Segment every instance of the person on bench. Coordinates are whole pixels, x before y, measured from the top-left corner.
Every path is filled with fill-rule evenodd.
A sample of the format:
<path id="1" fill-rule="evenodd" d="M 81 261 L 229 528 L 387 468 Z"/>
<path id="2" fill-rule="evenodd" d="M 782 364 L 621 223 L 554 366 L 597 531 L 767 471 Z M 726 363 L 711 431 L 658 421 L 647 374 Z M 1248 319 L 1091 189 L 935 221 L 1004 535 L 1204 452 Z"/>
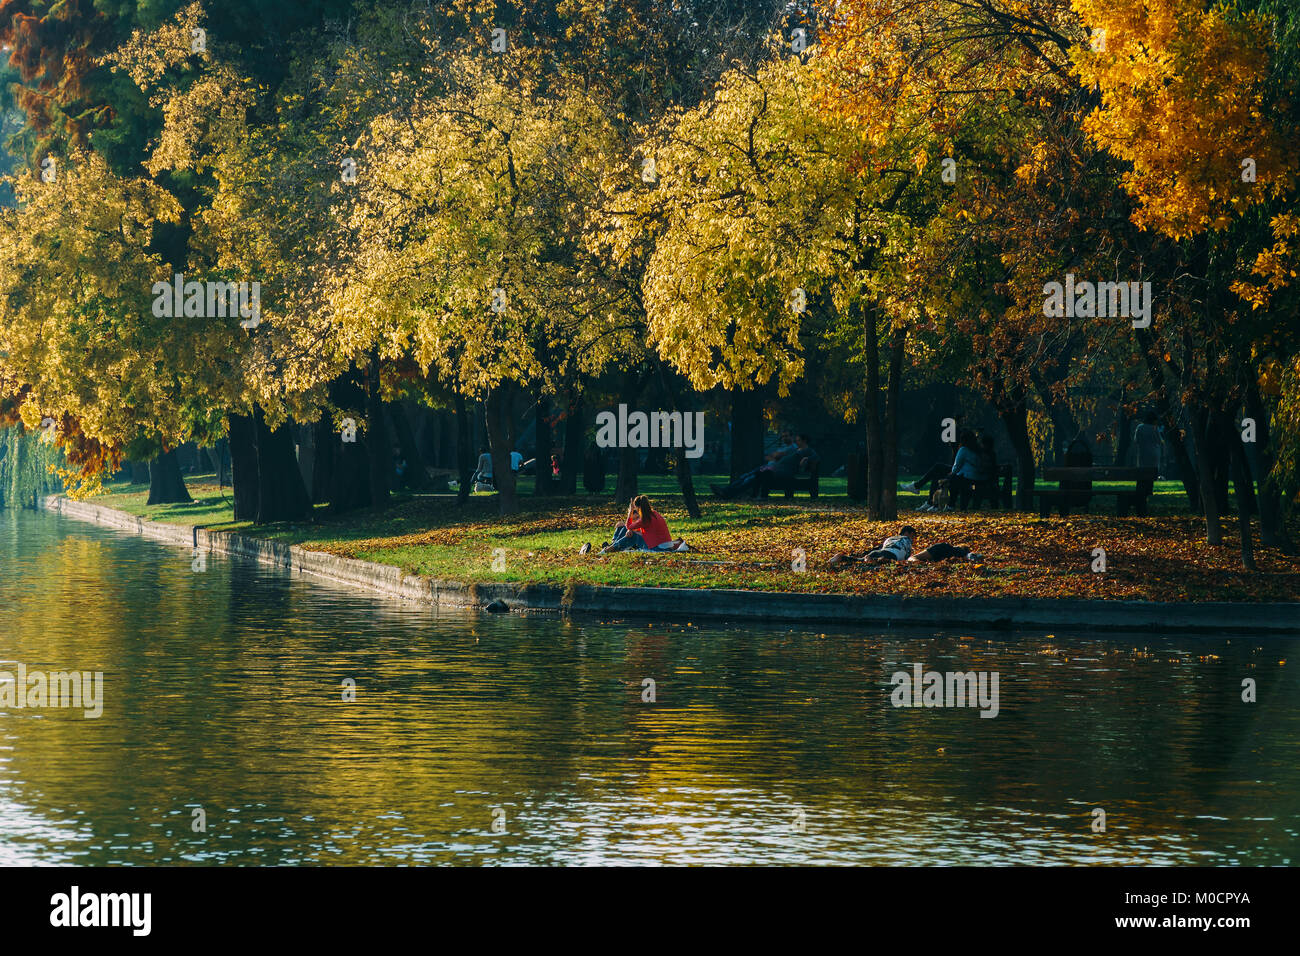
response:
<path id="1" fill-rule="evenodd" d="M 975 451 L 975 462 L 972 478 L 959 475 L 946 478 L 950 492 L 950 501 L 955 501 L 956 507 L 962 510 L 968 510 L 979 492 L 991 482 L 994 488 L 989 500 L 996 501 L 996 485 L 998 474 L 998 466 L 993 439 L 986 433 L 981 431 L 968 433 L 974 443 L 969 447 Z"/>
<path id="2" fill-rule="evenodd" d="M 765 497 L 773 487 L 781 488 L 790 486 L 799 475 L 800 471 L 820 460 L 819 456 L 811 446 L 809 436 L 801 432 L 795 439 L 796 447 L 794 451 L 784 455 L 773 463 L 769 470 L 760 471 L 757 480 L 757 495 Z"/>
<path id="3" fill-rule="evenodd" d="M 715 496 L 726 499 L 733 498 L 746 493 L 752 496 L 756 493 L 759 475 L 765 471 L 770 471 L 779 460 L 798 451 L 798 447 L 789 430 L 781 431 L 779 443 L 765 458 L 764 463 L 744 474 L 728 485 L 724 486 L 714 484 L 710 486 Z"/>
<path id="4" fill-rule="evenodd" d="M 486 446 L 481 446 L 476 469 L 471 479 L 471 489 L 475 491 L 495 491 L 492 456 Z"/>
<path id="5" fill-rule="evenodd" d="M 1066 450 L 1064 457 L 1064 467 L 1089 468 L 1093 466 L 1093 456 L 1087 442 L 1084 430 L 1081 428 Z M 1092 495 L 1092 481 L 1066 481 L 1058 482 L 1059 490 L 1069 493 L 1064 497 L 1063 503 L 1067 508 L 1073 506 L 1088 510 Z"/>
<path id="6" fill-rule="evenodd" d="M 959 437 L 959 448 L 951 466 L 937 463 L 919 478 L 901 486 L 905 491 L 920 492 L 927 483 L 933 483 L 929 498 L 915 510 L 922 511 L 936 511 L 940 510 L 932 501 L 939 482 L 946 482 L 950 493 L 962 496 L 968 501 L 976 483 L 981 477 L 980 449 L 973 431 L 963 430 Z"/>

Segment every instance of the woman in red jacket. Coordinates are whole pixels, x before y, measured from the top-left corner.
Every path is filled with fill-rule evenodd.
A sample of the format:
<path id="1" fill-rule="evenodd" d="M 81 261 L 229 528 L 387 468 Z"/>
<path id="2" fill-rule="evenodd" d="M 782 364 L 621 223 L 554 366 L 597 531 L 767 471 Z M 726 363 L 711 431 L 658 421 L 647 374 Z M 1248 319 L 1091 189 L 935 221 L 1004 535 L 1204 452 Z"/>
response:
<path id="1" fill-rule="evenodd" d="M 631 501 L 625 521 L 616 527 L 611 541 L 602 547 L 602 553 L 632 549 L 643 550 L 677 550 L 685 543 L 672 538 L 663 515 L 654 510 L 648 498 L 639 494 Z"/>

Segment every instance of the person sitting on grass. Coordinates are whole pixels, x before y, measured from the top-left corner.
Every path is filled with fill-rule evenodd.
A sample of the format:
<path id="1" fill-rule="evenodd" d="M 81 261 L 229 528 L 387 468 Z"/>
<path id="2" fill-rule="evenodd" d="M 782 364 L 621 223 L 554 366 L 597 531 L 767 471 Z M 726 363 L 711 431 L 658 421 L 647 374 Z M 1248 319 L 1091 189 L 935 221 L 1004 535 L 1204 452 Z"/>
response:
<path id="1" fill-rule="evenodd" d="M 611 541 L 603 544 L 600 553 L 608 553 L 626 550 L 665 551 L 689 551 L 683 539 L 672 539 L 663 515 L 654 510 L 646 495 L 637 495 L 630 503 L 625 520 L 616 527 Z M 590 550 L 589 544 L 582 549 L 584 553 Z"/>
<path id="2" fill-rule="evenodd" d="M 833 570 L 855 562 L 860 562 L 873 566 L 886 562 L 905 563 L 913 553 L 917 532 L 910 526 L 903 526 L 897 535 L 887 537 L 879 548 L 858 554 L 838 553 L 831 558 L 828 564 Z"/>

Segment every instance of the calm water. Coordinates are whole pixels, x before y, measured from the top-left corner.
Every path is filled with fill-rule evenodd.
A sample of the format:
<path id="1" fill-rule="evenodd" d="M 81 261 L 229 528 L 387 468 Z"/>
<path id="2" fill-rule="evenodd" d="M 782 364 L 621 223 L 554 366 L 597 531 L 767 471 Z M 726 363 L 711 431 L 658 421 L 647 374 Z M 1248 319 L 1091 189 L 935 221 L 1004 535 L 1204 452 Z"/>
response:
<path id="1" fill-rule="evenodd" d="M 584 621 L 434 612 L 216 555 L 196 574 L 186 552 L 66 519 L 0 510 L 0 670 L 103 670 L 105 703 L 99 720 L 65 708 L 0 710 L 0 863 L 257 864 L 1114 863 L 1289 864 L 1300 850 L 1300 714 L 1294 641 L 1235 633 L 1229 640 L 1146 633 L 1121 637 L 843 632 Z M 1001 713 L 983 720 L 976 709 L 900 709 L 889 705 L 890 675 L 919 661 L 928 669 L 998 671 Z M 1259 702 L 1241 702 L 1243 677 L 1257 680 Z M 1094 807 L 1106 812 L 1106 833 L 1092 832 Z M 643 703 L 643 679 L 655 680 L 656 701 Z M 192 830 L 197 807 L 206 814 L 206 833 Z M 356 702 L 343 701 L 346 679 L 356 681 Z"/>

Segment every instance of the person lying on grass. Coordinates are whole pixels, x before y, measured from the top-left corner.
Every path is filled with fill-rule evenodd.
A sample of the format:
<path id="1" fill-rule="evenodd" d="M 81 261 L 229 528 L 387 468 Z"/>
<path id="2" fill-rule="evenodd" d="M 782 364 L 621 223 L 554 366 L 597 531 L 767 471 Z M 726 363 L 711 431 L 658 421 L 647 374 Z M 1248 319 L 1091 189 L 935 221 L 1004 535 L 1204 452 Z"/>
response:
<path id="1" fill-rule="evenodd" d="M 981 555 L 971 550 L 967 546 L 953 545 L 946 542 L 939 542 L 907 558 L 909 563 L 924 562 L 940 562 L 953 558 L 964 560 L 974 563 L 980 563 L 983 559 Z"/>
<path id="2" fill-rule="evenodd" d="M 860 562 L 874 567 L 885 563 L 900 564 L 906 562 L 939 562 L 956 556 L 976 563 L 981 557 L 964 546 L 954 546 L 944 542 L 935 544 L 918 553 L 914 553 L 917 531 L 910 526 L 903 526 L 897 535 L 886 538 L 879 548 L 860 554 L 837 553 L 830 559 L 828 566 L 833 569 L 841 568 L 855 562 Z"/>
<path id="3" fill-rule="evenodd" d="M 631 501 L 625 520 L 616 527 L 611 542 L 602 543 L 601 554 L 627 550 L 662 551 L 685 551 L 689 549 L 683 539 L 672 539 L 663 515 L 654 510 L 646 495 L 638 495 Z M 589 553 L 590 544 L 584 546 L 581 553 Z"/>

